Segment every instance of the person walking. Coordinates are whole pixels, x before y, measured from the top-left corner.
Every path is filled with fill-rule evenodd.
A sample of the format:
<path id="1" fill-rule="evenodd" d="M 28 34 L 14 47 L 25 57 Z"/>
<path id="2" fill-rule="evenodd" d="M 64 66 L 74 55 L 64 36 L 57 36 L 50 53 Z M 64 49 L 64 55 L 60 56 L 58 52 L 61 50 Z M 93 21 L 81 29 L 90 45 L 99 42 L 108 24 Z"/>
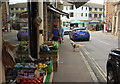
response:
<path id="1" fill-rule="evenodd" d="M 64 27 L 61 26 L 61 37 L 63 43 L 64 41 Z"/>
<path id="2" fill-rule="evenodd" d="M 60 33 L 57 27 L 57 25 L 54 25 L 54 27 L 52 31 L 52 34 L 51 39 L 54 41 L 58 41 L 58 40 L 60 37 Z"/>

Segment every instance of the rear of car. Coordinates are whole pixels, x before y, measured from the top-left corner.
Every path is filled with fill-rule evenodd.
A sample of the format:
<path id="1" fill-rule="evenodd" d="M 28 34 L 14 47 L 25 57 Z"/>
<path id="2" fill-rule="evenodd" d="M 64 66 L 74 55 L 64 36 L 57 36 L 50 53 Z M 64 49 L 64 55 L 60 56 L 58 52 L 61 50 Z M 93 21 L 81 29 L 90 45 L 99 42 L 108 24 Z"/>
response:
<path id="1" fill-rule="evenodd" d="M 107 63 L 107 84 L 120 84 L 120 49 L 116 48 L 118 49 L 112 49 L 110 53 L 109 54 L 108 60 Z"/>
<path id="2" fill-rule="evenodd" d="M 74 40 L 88 40 L 89 42 L 90 36 L 89 31 L 86 30 L 86 28 L 77 28 L 79 29 L 74 29 L 71 33 L 71 38 Z"/>
<path id="3" fill-rule="evenodd" d="M 20 41 L 23 40 L 28 40 L 28 27 L 23 27 L 18 31 L 17 35 L 17 39 Z"/>
<path id="4" fill-rule="evenodd" d="M 70 35 L 68 34 L 72 31 L 67 27 L 64 27 L 64 35 Z"/>

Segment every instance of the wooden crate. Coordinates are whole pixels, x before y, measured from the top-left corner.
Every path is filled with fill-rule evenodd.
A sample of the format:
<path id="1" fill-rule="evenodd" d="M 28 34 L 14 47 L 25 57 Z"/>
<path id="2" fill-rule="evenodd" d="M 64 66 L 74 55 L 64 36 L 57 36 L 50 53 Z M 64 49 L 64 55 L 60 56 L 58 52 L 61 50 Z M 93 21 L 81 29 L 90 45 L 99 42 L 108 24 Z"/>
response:
<path id="1" fill-rule="evenodd" d="M 42 44 L 49 45 L 53 43 L 53 41 L 46 41 Z"/>

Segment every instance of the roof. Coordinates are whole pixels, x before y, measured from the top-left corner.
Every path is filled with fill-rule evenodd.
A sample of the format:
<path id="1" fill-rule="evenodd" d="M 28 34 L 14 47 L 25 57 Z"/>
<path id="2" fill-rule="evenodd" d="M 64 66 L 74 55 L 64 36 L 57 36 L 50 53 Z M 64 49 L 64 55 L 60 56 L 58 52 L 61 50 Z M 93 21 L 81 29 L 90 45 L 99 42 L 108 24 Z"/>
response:
<path id="1" fill-rule="evenodd" d="M 12 4 L 11 3 L 10 8 L 27 8 L 27 3 L 19 3 L 15 4 Z"/>
<path id="2" fill-rule="evenodd" d="M 93 3 L 89 2 L 85 4 L 82 6 L 87 6 L 93 8 L 103 8 L 103 5 L 101 4 Z"/>

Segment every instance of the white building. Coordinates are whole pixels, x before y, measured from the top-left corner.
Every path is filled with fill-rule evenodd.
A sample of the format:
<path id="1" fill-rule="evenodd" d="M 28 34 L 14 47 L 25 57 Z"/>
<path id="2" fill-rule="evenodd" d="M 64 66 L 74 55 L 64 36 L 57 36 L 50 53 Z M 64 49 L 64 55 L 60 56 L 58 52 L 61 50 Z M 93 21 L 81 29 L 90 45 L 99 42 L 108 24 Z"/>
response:
<path id="1" fill-rule="evenodd" d="M 26 12 L 27 10 L 27 3 L 18 3 L 14 4 L 10 4 L 10 15 L 13 16 L 19 17 L 19 16 L 22 12 Z"/>
<path id="2" fill-rule="evenodd" d="M 66 5 L 63 5 L 63 11 L 69 13 L 70 17 L 68 20 L 65 16 L 61 16 L 61 19 L 64 25 L 64 22 L 71 22 L 77 20 L 79 20 L 83 22 L 88 22 L 92 20 L 93 19 L 101 20 L 103 15 L 103 5 L 94 3 L 87 3 L 82 6 L 76 9 L 74 5 L 68 5 L 70 6 Z"/>

